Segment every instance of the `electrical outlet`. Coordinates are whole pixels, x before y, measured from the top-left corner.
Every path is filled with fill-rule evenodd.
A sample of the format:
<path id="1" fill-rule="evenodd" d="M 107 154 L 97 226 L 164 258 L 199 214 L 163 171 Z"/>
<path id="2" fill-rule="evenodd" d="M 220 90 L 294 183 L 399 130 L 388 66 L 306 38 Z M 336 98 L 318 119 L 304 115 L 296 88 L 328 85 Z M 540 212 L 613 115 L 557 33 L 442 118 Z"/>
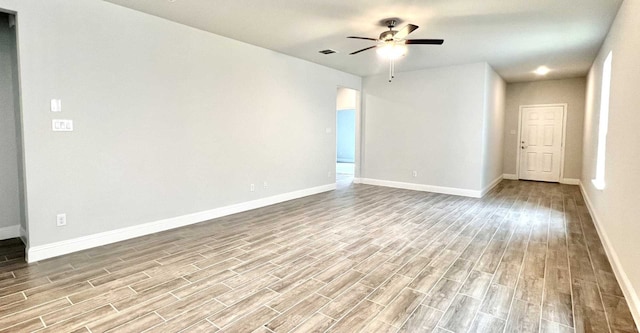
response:
<path id="1" fill-rule="evenodd" d="M 62 213 L 64 214 L 57 214 L 56 220 L 56 224 L 58 227 L 67 225 L 66 224 L 66 214 Z"/>
<path id="2" fill-rule="evenodd" d="M 418 176 L 418 173 L 415 169 L 412 173 L 412 174 L 414 178 Z"/>
<path id="3" fill-rule="evenodd" d="M 250 184 L 250 191 L 253 192 L 255 191 L 255 184 Z"/>
<path id="4" fill-rule="evenodd" d="M 266 190 L 268 188 L 268 184 L 267 181 L 264 181 L 263 186 Z"/>

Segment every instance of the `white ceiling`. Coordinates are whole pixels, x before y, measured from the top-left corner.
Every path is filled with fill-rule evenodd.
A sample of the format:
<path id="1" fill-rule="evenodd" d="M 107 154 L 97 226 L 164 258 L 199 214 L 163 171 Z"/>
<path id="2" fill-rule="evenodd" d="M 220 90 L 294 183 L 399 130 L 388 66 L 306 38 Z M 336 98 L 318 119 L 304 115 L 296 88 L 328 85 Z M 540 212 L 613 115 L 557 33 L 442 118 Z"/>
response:
<path id="1" fill-rule="evenodd" d="M 347 53 L 375 44 L 370 41 L 347 39 L 350 35 L 376 37 L 386 29 L 378 24 L 383 18 L 397 17 L 408 23 L 420 26 L 409 38 L 444 38 L 445 42 L 443 46 L 421 45 L 410 45 L 407 55 L 396 63 L 396 72 L 451 65 L 487 61 L 506 81 L 513 82 L 541 79 L 531 72 L 542 64 L 553 70 L 544 78 L 559 78 L 581 76 L 586 74 L 613 20 L 622 0 L 348 0 L 174 0 L 104 0 L 217 34 L 362 76 L 385 73 L 389 67 L 373 50 L 351 56 Z M 322 55 L 317 51 L 330 48 L 336 50 L 338 54 Z"/>

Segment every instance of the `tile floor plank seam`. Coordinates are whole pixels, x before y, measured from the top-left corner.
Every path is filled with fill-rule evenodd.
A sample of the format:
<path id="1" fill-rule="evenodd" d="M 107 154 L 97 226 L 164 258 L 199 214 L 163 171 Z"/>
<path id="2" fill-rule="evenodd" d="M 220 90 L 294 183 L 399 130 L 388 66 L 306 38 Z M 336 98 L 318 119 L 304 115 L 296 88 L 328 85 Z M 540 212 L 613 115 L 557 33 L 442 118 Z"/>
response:
<path id="1" fill-rule="evenodd" d="M 596 270 L 593 262 L 593 258 L 591 254 L 591 250 L 587 241 L 585 233 L 584 223 L 581 217 L 578 213 L 579 224 L 582 231 L 582 237 L 585 243 L 586 248 L 589 259 L 590 264 L 594 274 L 596 274 Z M 611 333 L 612 329 L 611 321 L 605 307 L 601 289 L 599 280 L 596 277 L 596 282 L 598 293 L 599 299 L 602 305 L 604 311 L 604 315 L 607 322 L 607 326 L 610 333 Z M 577 204 L 576 209 L 577 211 Z"/>
<path id="2" fill-rule="evenodd" d="M 515 227 L 510 233 L 506 244 L 498 263 L 502 262 L 502 261 L 512 239 L 515 233 L 516 229 Z M 505 221 L 510 221 L 508 217 L 514 218 L 510 215 L 521 215 L 520 211 L 524 210 L 524 206 L 522 207 L 517 207 L 515 211 L 510 211 L 508 215 L 505 217 Z M 475 310 L 474 316 L 468 329 L 471 330 L 473 323 L 477 318 L 478 314 L 481 313 L 482 302 L 476 311 Z M 530 196 L 528 194 L 524 196 L 520 193 L 516 198 L 516 199 L 512 206 L 509 207 L 513 210 L 513 207 L 517 204 L 518 198 L 523 197 L 523 202 L 526 202 Z M 496 275 L 494 270 L 494 272 L 488 286 L 492 285 Z M 489 292 L 489 287 L 485 291 L 481 301 L 485 299 L 488 292 Z M 467 276 L 466 281 L 470 277 L 471 271 Z M 505 320 L 505 330 L 506 328 L 506 323 L 509 320 Z M 495 232 L 492 236 L 492 238 L 495 237 Z M 478 259 L 478 263 L 481 257 L 481 255 Z M 498 231 L 496 229 L 496 234 Z"/>
<path id="3" fill-rule="evenodd" d="M 504 256 L 513 236 L 515 233 L 515 227 L 514 230 L 510 233 L 509 238 L 499 262 L 502 262 Z M 475 311 L 473 320 L 472 321 L 472 325 L 475 320 L 476 320 L 478 313 L 480 313 L 481 312 L 480 307 L 483 305 L 479 305 L 481 306 Z M 482 298 L 481 301 L 484 300 L 489 290 L 489 288 L 487 288 L 487 289 L 484 293 Z M 495 278 L 495 274 L 493 274 L 491 279 L 488 284 L 490 286 Z M 468 279 L 469 279 L 470 275 L 473 270 L 471 270 L 465 279 L 465 284 Z M 481 255 L 478 259 L 478 260 L 474 266 L 475 267 L 479 261 L 481 257 Z M 515 203 L 514 201 L 514 204 L 509 208 L 512 208 Z M 471 329 L 471 326 L 468 328 Z M 505 217 L 506 221 L 507 217 Z M 497 229 L 496 232 L 497 234 Z M 506 324 L 505 327 L 506 329 Z"/>
<path id="4" fill-rule="evenodd" d="M 375 292 L 379 286 L 377 288 L 373 288 L 368 294 L 363 297 L 361 301 L 355 304 L 354 308 L 361 304 L 365 299 L 366 301 L 367 297 Z M 345 313 L 343 316 L 338 318 L 332 318 L 336 320 L 336 322 L 331 327 L 327 328 L 326 332 L 327 331 L 328 331 L 334 326 L 343 318 L 349 313 Z M 434 225 L 425 230 L 422 234 L 426 233 L 429 230 L 435 226 L 436 225 Z M 326 305 L 316 311 L 316 313 L 320 313 L 321 309 L 329 305 L 329 303 L 326 304 Z M 336 296 L 336 298 L 345 293 L 349 290 L 350 289 L 346 290 L 341 294 Z M 363 276 L 357 283 L 359 283 L 366 276 Z M 297 327 L 303 324 L 301 323 L 300 323 Z M 391 278 L 390 276 L 387 280 Z M 417 254 L 413 256 L 417 256 Z M 444 219 L 445 217 L 441 218 Z M 394 273 L 397 272 L 396 270 Z M 418 217 L 413 217 L 416 218 Z"/>
<path id="5" fill-rule="evenodd" d="M 472 268 L 467 275 L 464 280 L 460 285 L 459 289 L 456 292 L 456 294 L 459 294 L 459 291 L 467 280 L 473 269 L 480 261 L 482 257 L 488 248 L 491 241 L 497 232 L 498 232 L 499 227 L 499 225 L 493 233 L 492 232 L 491 238 L 487 243 L 485 247 L 482 250 L 480 254 L 472 266 L 471 265 Z M 436 327 L 449 331 L 441 326 L 440 327 L 440 322 L 443 319 L 446 312 L 443 312 L 443 316 L 440 319 L 436 325 Z M 473 240 L 482 229 L 482 227 L 481 227 L 472 239 Z M 490 222 L 487 221 L 483 226 L 485 225 Z M 513 204 L 509 206 L 512 208 Z M 453 302 L 453 298 L 450 303 Z M 505 218 L 506 220 L 506 215 Z"/>
<path id="6" fill-rule="evenodd" d="M 524 279 L 523 273 L 526 267 L 526 261 L 529 256 L 529 246 L 533 243 L 538 243 L 532 241 L 532 236 L 534 231 L 535 225 L 539 223 L 538 219 L 534 217 L 534 222 L 532 222 L 531 232 L 529 234 L 529 239 L 527 243 L 527 248 L 525 251 L 524 263 L 521 267 L 521 270 L 517 280 L 512 299 L 508 319 L 506 320 L 505 331 L 509 328 L 509 323 L 513 321 L 511 321 L 513 312 L 511 310 L 516 302 L 518 300 L 525 302 L 525 303 L 534 305 L 541 309 L 539 314 L 537 331 L 541 330 L 540 323 L 542 320 L 542 311 L 543 303 L 541 298 L 540 305 L 532 303 L 527 300 L 518 299 L 517 294 L 517 291 Z M 545 244 L 545 255 L 544 266 L 543 271 L 546 272 L 546 264 L 548 256 L 548 238 Z M 539 293 L 543 299 L 544 295 L 544 286 Z M 538 205 L 535 209 L 540 209 L 540 200 L 538 200 Z M 543 286 L 545 281 L 543 274 Z"/>
<path id="7" fill-rule="evenodd" d="M 597 290 L 599 304 L 602 308 L 603 316 L 606 323 L 606 328 L 605 332 L 611 332 L 610 324 L 606 316 L 606 312 L 603 304 L 598 281 L 595 277 L 595 272 L 593 269 L 592 259 L 589 253 L 589 249 L 586 243 L 586 238 L 584 234 L 584 228 L 579 218 L 577 211 L 577 206 L 574 197 L 569 202 L 571 210 L 568 212 L 573 213 L 573 221 L 577 224 L 578 228 L 579 236 L 573 236 L 572 238 L 578 237 L 578 240 L 584 241 L 584 248 L 587 259 L 589 262 L 589 268 L 594 276 L 594 281 L 590 282 L 582 279 L 582 276 L 576 277 L 572 277 L 571 286 L 575 293 L 583 287 L 576 281 L 584 281 L 584 283 L 594 283 Z M 581 298 L 579 292 L 575 302 L 580 301 L 585 302 L 583 294 Z M 597 332 L 603 332 L 603 330 L 596 327 L 591 327 L 589 330 Z M 577 313 L 581 313 L 583 311 L 582 304 L 576 304 L 574 301 L 574 305 L 579 306 Z M 569 251 L 571 254 L 571 248 L 576 248 L 575 244 L 569 243 Z M 576 269 L 580 268 L 573 265 L 570 261 L 570 270 Z M 590 321 L 586 321 L 587 324 L 591 325 Z M 577 322 L 576 327 L 576 331 L 579 327 Z M 579 271 L 575 272 L 579 274 Z M 578 323 L 582 325 L 582 322 Z"/>
<path id="8" fill-rule="evenodd" d="M 505 323 L 504 332 L 506 332 L 512 314 L 512 310 L 516 299 L 516 291 L 521 280 L 521 275 L 525 268 L 526 261 L 529 251 L 528 251 L 531 240 L 531 236 L 533 232 L 533 224 L 527 228 L 529 230 L 527 234 L 527 239 L 525 247 L 523 251 L 524 255 L 518 272 L 515 286 L 513 288 L 513 295 L 511 296 L 511 300 L 509 304 L 509 308 L 507 318 L 505 319 Z"/>
<path id="9" fill-rule="evenodd" d="M 543 323 L 545 298 L 546 295 L 547 279 L 549 268 L 549 243 L 551 228 L 551 212 L 549 212 L 547 227 L 546 237 L 547 241 L 546 240 L 545 261 L 545 266 L 543 276 L 543 280 L 542 293 L 540 305 L 540 315 L 538 327 L 541 332 Z M 551 203 L 550 206 L 551 208 Z"/>
<path id="10" fill-rule="evenodd" d="M 490 215 L 481 226 L 479 226 L 477 231 L 473 233 L 472 241 L 488 222 L 488 218 L 492 217 Z M 488 245 L 484 247 L 481 254 L 480 255 L 472 267 L 476 265 L 479 261 L 487 247 L 488 247 L 489 243 L 486 244 Z M 441 277 L 436 284 L 434 284 L 429 291 L 426 291 L 426 294 L 430 293 L 435 287 L 444 277 Z M 502 201 L 500 201 L 498 206 L 494 208 L 493 212 L 495 212 L 499 207 L 502 203 Z M 405 321 L 405 322 L 409 320 L 409 319 L 413 313 L 411 313 L 407 318 Z M 464 283 L 465 282 L 461 283 L 459 289 L 458 287 L 458 292 L 460 287 L 461 288 Z M 457 256 L 456 259 L 457 260 L 463 252 L 461 252 L 460 255 Z M 442 270 L 445 271 L 445 275 L 448 270 L 449 268 L 448 266 L 447 270 L 446 270 Z M 461 228 L 463 229 L 459 232 L 462 233 L 464 229 L 465 228 Z M 415 310 L 414 308 L 414 312 L 417 311 L 417 306 Z M 496 198 L 494 198 L 490 201 L 493 202 L 494 202 L 494 200 L 492 200 Z M 428 306 L 429 305 L 421 304 L 424 306 Z M 497 232 L 498 228 L 497 227 L 495 232 Z M 493 235 L 496 233 L 492 234 L 492 239 L 493 237 Z M 451 243 L 455 240 L 453 240 L 449 243 Z M 468 225 L 464 227 L 466 228 Z M 453 265 L 453 264 L 454 263 L 450 264 Z M 405 324 L 403 323 L 402 323 L 403 325 Z M 444 316 L 444 311 L 443 314 Z M 437 327 L 439 327 L 438 325 Z M 443 250 L 444 252 L 444 249 Z M 434 259 L 435 261 L 435 258 Z M 468 275 L 467 276 L 468 278 Z M 414 279 L 415 281 L 415 278 Z"/>
<path id="11" fill-rule="evenodd" d="M 402 326 L 417 309 L 419 307 L 415 307 L 417 308 L 415 309 L 409 314 L 408 315 L 406 320 L 399 325 Z M 472 221 L 468 221 L 470 222 L 463 226 L 458 234 L 462 232 L 468 225 L 472 223 Z M 434 285 L 430 290 L 425 292 L 425 296 L 436 286 Z M 448 268 L 447 266 L 447 269 L 444 269 L 442 270 L 446 272 L 453 264 L 453 261 Z M 392 303 L 395 299 L 392 299 L 387 306 Z M 442 253 L 446 248 L 447 247 L 443 247 L 443 250 L 439 253 Z M 436 284 L 441 280 L 445 278 L 443 277 L 441 277 Z M 432 260 L 432 261 L 436 259 L 437 258 L 437 254 Z M 451 240 L 449 243 L 449 244 L 453 242 L 455 240 Z M 411 288 L 407 286 L 405 289 L 411 289 Z M 412 281 L 416 281 L 414 280 L 418 277 L 414 278 L 413 279 Z M 399 297 L 400 294 L 399 293 L 397 297 L 396 295 L 396 298 Z M 427 264 L 423 270 L 429 265 Z M 436 240 L 434 239 L 432 242 L 433 242 Z M 445 231 L 447 230 L 443 230 L 443 232 Z M 455 258 L 457 259 L 459 256 Z M 419 272 L 418 275 L 420 274 Z M 423 305 L 425 304 L 420 304 Z M 480 227 L 479 229 L 481 229 Z M 478 231 L 479 233 L 479 230 Z M 375 318 L 374 319 L 375 321 Z"/>
<path id="12" fill-rule="evenodd" d="M 90 249 L 32 264 L 24 263 L 24 248 L 19 240 L 0 241 L 0 330 L 45 332 L 75 330 L 95 333 L 105 331 L 251 331 L 276 333 L 306 331 L 332 332 L 385 330 L 391 332 L 432 331 L 457 333 L 512 330 L 517 320 L 523 332 L 558 330 L 632 333 L 637 331 L 578 187 L 574 186 L 520 181 L 503 181 L 481 199 L 363 185 L 340 184 L 339 189 L 205 222 Z M 511 290 L 507 312 L 484 309 L 485 301 Z M 456 307 L 464 322 L 448 325 L 443 321 Z M 574 328 L 565 325 L 569 319 Z"/>
<path id="13" fill-rule="evenodd" d="M 564 200 L 562 200 L 563 217 L 564 237 L 564 243 L 566 247 L 567 251 L 566 262 L 568 268 L 569 280 L 569 289 L 571 297 L 571 302 L 572 320 L 573 326 L 572 328 L 575 333 L 576 328 L 575 303 L 575 299 L 574 292 L 572 284 L 573 284 L 573 280 L 571 268 L 571 261 L 569 257 L 569 235 L 568 220 L 566 217 L 566 205 Z"/>

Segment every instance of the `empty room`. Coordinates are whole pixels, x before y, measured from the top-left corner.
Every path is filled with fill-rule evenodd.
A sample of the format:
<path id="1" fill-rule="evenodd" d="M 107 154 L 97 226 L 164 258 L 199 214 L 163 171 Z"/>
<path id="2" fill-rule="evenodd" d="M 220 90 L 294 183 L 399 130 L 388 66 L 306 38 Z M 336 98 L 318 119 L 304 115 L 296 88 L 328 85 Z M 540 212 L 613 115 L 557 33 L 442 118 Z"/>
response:
<path id="1" fill-rule="evenodd" d="M 637 333 L 640 320 L 640 129 L 640 0 L 324 1 L 266 0 L 0 0 L 0 332 L 440 332 Z"/>

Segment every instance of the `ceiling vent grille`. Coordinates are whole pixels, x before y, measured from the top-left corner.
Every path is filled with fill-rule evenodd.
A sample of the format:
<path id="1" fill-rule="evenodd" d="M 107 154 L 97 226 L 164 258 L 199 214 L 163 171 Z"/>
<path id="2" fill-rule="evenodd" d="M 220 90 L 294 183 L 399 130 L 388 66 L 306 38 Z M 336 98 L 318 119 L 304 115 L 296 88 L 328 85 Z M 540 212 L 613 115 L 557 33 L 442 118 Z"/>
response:
<path id="1" fill-rule="evenodd" d="M 327 49 L 319 51 L 319 53 L 325 54 L 326 55 L 330 54 L 337 53 L 337 51 L 330 49 Z"/>

